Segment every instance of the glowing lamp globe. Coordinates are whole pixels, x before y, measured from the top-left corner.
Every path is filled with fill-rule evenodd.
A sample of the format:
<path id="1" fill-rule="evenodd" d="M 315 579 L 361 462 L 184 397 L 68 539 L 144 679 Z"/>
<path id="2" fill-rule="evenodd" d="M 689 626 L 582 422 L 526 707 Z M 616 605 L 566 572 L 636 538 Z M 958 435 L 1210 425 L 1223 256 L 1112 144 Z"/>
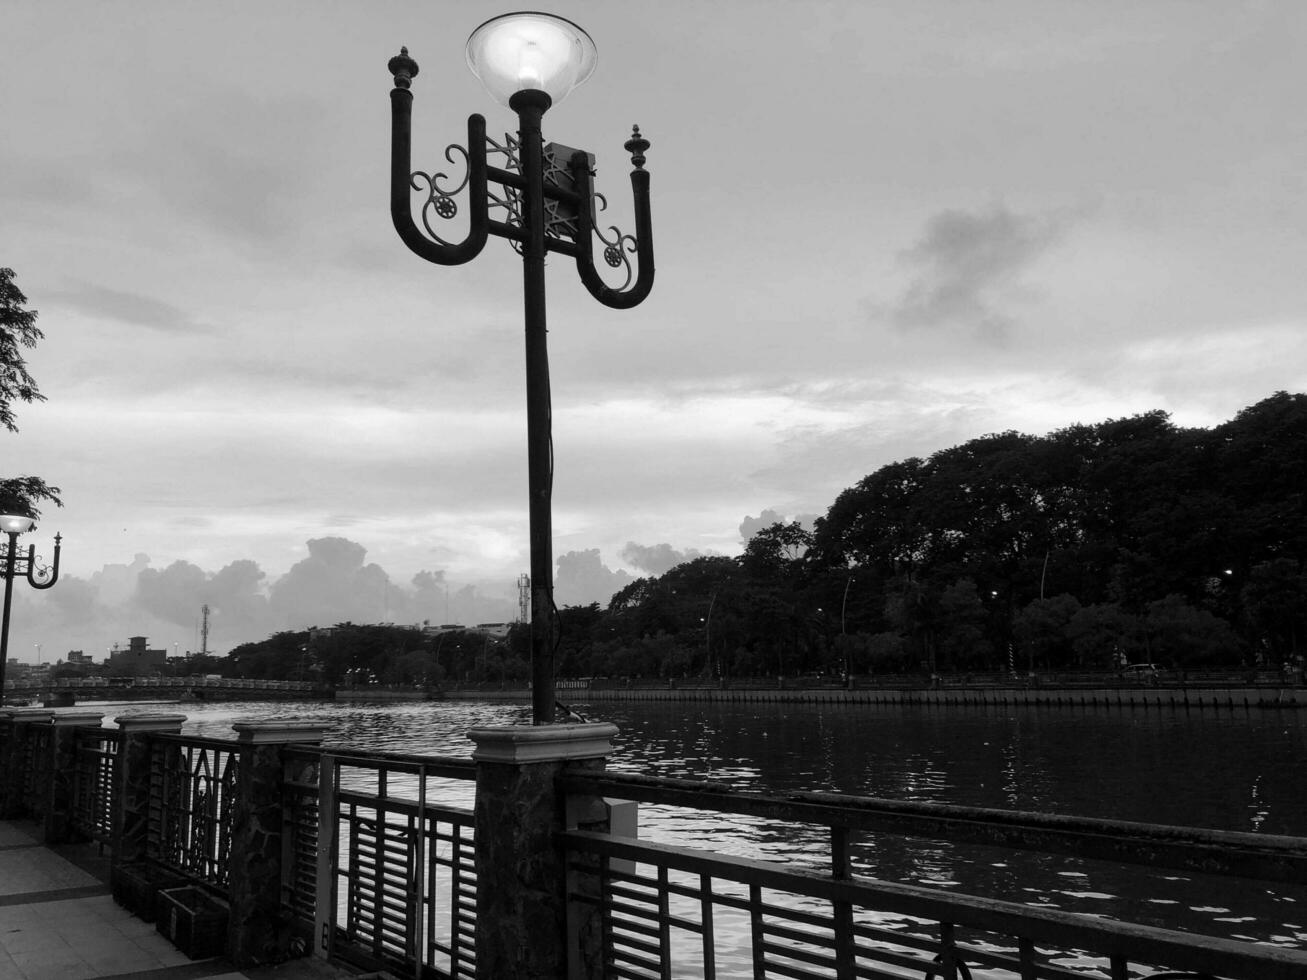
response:
<path id="1" fill-rule="evenodd" d="M 15 514 L 2 514 L 0 518 L 0 531 L 8 533 L 25 533 L 35 528 L 35 523 L 31 516 Z"/>
<path id="2" fill-rule="evenodd" d="M 507 107 L 514 93 L 527 90 L 544 91 L 555 105 L 592 75 L 597 63 L 597 50 L 593 41 L 582 28 L 563 18 L 539 12 L 518 12 L 498 16 L 484 23 L 470 35 L 466 48 L 467 64 L 496 101 Z"/>

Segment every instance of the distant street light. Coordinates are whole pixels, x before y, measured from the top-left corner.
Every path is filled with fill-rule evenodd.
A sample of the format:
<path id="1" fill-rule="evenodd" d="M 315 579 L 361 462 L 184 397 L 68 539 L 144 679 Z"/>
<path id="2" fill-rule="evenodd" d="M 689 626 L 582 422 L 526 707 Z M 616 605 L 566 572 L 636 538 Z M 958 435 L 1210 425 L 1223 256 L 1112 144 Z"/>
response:
<path id="1" fill-rule="evenodd" d="M 51 588 L 58 579 L 61 544 L 61 535 L 55 535 L 54 559 L 51 566 L 42 565 L 35 552 L 35 545 L 31 545 L 25 555 L 18 551 L 18 536 L 35 528 L 35 522 L 29 514 L 9 513 L 0 515 L 0 530 L 6 534 L 7 540 L 0 558 L 3 567 L 4 587 L 3 612 L 0 622 L 0 704 L 2 704 L 8 653 L 8 643 L 11 613 L 13 582 L 16 576 L 26 577 L 32 587 L 41 590 Z"/>
<path id="2" fill-rule="evenodd" d="M 590 77 L 598 60 L 595 45 L 586 32 L 566 19 L 540 13 L 522 12 L 495 17 L 474 30 L 465 47 L 468 65 L 494 99 L 518 113 L 518 137 L 506 136 L 503 144 L 486 137 L 484 118 L 476 113 L 468 118 L 467 148 L 452 144 L 444 154 L 451 164 L 460 156 L 467 172 L 452 190 L 441 186 L 447 175 L 411 171 L 411 84 L 419 69 L 405 48 L 387 64 L 393 76 L 392 102 L 391 213 L 396 232 L 412 251 L 432 263 L 454 266 L 471 260 L 482 250 L 490 234 L 506 238 L 523 259 L 526 365 L 533 724 L 554 722 L 554 619 L 551 509 L 553 461 L 545 302 L 545 256 L 550 251 L 575 258 L 582 284 L 605 306 L 622 309 L 638 305 L 650 292 L 654 276 L 648 173 L 643 170 L 648 143 L 636 128 L 624 147 L 631 155 L 636 237 L 610 227 L 608 238 L 595 227 L 596 203 L 607 204 L 592 188 L 594 157 L 589 153 L 542 140 L 542 114 Z M 468 232 L 458 244 L 442 239 L 433 226 L 460 212 L 453 196 L 468 188 Z M 625 272 L 625 282 L 615 288 L 603 282 L 594 265 L 592 234 L 601 239 L 604 263 Z M 413 217 L 410 196 L 413 189 L 424 193 L 420 230 Z M 503 167 L 487 164 L 488 153 L 502 158 Z M 638 275 L 632 267 L 630 254 L 637 256 Z"/>

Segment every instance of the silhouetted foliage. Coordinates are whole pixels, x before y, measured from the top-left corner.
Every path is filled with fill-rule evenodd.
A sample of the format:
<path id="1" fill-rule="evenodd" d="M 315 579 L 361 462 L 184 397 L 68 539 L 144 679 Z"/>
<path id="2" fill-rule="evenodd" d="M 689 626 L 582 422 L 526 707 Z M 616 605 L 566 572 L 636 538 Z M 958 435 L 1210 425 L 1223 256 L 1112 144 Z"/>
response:
<path id="1" fill-rule="evenodd" d="M 22 349 L 33 347 L 44 335 L 36 325 L 37 312 L 23 308 L 28 299 L 13 282 L 13 269 L 0 268 L 0 424 L 10 432 L 18 432 L 13 407 L 15 401 L 26 403 L 46 400 L 28 371 Z M 49 486 L 42 478 L 24 476 L 20 477 L 0 477 L 0 513 L 27 513 L 34 517 L 39 517 L 38 502 L 48 501 L 62 507 L 59 487 Z"/>
<path id="2" fill-rule="evenodd" d="M 1175 668 L 1293 663 L 1304 653 L 1307 619 L 1307 396 L 1278 392 L 1211 430 L 1178 428 L 1163 412 L 1077 425 L 1039 437 L 1010 432 L 988 435 L 931 455 L 887 464 L 841 493 L 811 531 L 796 522 L 776 522 L 756 532 L 739 557 L 703 556 L 625 586 L 603 610 L 596 604 L 561 609 L 556 665 L 560 677 L 639 677 L 692 682 L 780 675 L 837 678 L 845 672 L 1109 671 L 1140 662 Z M 503 644 L 475 633 L 423 637 L 421 631 L 345 626 L 320 639 L 272 638 L 265 653 L 290 671 L 304 643 L 324 679 L 391 678 L 404 683 L 527 677 L 528 627 L 518 625 Z M 264 669 L 253 651 L 241 655 L 249 669 Z"/>

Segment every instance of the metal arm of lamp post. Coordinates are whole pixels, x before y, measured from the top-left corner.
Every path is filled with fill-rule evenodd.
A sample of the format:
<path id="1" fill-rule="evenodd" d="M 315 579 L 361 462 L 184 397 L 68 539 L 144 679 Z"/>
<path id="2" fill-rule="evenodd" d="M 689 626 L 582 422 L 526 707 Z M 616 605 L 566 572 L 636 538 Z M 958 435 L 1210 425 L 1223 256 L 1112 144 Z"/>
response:
<path id="1" fill-rule="evenodd" d="M 413 252 L 436 265 L 457 265 L 470 261 L 482 250 L 490 234 L 508 239 L 523 261 L 526 364 L 533 724 L 554 722 L 554 619 L 551 508 L 553 468 L 544 271 L 547 252 L 574 257 L 582 283 L 599 302 L 617 310 L 636 306 L 651 292 L 654 274 L 648 174 L 643 168 L 649 143 L 635 130 L 624 146 L 631 155 L 636 234 L 632 237 L 611 226 L 607 237 L 595 225 L 596 203 L 606 207 L 606 200 L 592 189 L 593 156 L 585 152 L 543 141 L 541 121 L 555 99 L 541 87 L 522 87 L 508 95 L 507 104 L 519 117 L 518 137 L 506 136 L 503 144 L 486 137 L 485 119 L 476 113 L 468 118 L 468 147 L 450 145 L 444 155 L 452 165 L 461 159 L 466 174 L 457 186 L 447 187 L 448 175 L 411 170 L 411 84 L 419 68 L 405 48 L 387 64 L 393 78 L 392 103 L 391 217 L 398 234 Z M 467 187 L 467 233 L 461 242 L 449 242 L 436 231 L 440 221 L 457 217 L 461 204 L 454 198 Z M 593 44 L 580 28 L 558 18 L 531 14 L 496 18 L 474 31 L 468 50 L 489 27 L 518 16 L 569 29 L 588 46 L 593 67 Z M 625 271 L 625 282 L 613 288 L 600 276 L 594 261 L 592 235 L 600 237 L 606 266 Z M 426 193 L 420 209 L 421 228 L 414 219 L 411 192 Z M 562 93 L 588 76 L 588 69 Z M 490 164 L 491 153 L 503 166 Z"/>
<path id="2" fill-rule="evenodd" d="M 33 588 L 40 590 L 51 588 L 58 579 L 61 548 L 61 535 L 56 534 L 53 558 L 50 566 L 42 564 L 35 551 L 35 545 L 30 545 L 25 555 L 19 552 L 18 537 L 23 530 L 32 530 L 35 524 L 29 523 L 26 528 L 16 529 L 6 518 L 4 530 L 8 539 L 2 558 L 4 583 L 3 611 L 0 620 L 0 704 L 2 704 L 7 660 L 13 585 L 15 577 L 25 577 Z"/>

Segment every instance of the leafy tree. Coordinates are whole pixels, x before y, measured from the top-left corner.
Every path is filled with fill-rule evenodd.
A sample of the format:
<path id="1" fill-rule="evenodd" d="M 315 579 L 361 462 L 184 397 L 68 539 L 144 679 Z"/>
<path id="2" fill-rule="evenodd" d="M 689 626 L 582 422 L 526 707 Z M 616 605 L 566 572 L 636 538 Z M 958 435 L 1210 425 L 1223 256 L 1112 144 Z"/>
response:
<path id="1" fill-rule="evenodd" d="M 1307 571 L 1301 563 L 1289 558 L 1280 558 L 1270 562 L 1259 563 L 1250 570 L 1248 582 L 1242 590 L 1243 607 L 1253 629 L 1258 648 L 1267 651 L 1277 663 L 1300 653 L 1307 638 Z"/>
<path id="2" fill-rule="evenodd" d="M 1072 666 L 1074 652 L 1071 641 L 1070 623 L 1082 606 L 1075 597 L 1065 593 L 1048 599 L 1038 599 L 1030 603 L 1017 614 L 1013 628 L 1014 637 L 1022 652 L 1021 666 L 1030 670 L 1040 667 L 1047 669 L 1057 669 Z"/>
<path id="3" fill-rule="evenodd" d="M 1144 623 L 1147 640 L 1148 661 L 1168 666 L 1197 666 L 1237 662 L 1240 658 L 1240 644 L 1229 624 L 1205 610 L 1194 607 L 1181 596 L 1174 594 L 1148 604 Z"/>
<path id="4" fill-rule="evenodd" d="M 44 335 L 36 325 L 37 312 L 25 308 L 28 299 L 13 282 L 13 269 L 0 267 L 0 423 L 10 432 L 18 432 L 13 407 L 15 401 L 26 403 L 46 400 L 27 368 L 22 349 L 33 347 Z M 0 477 L 0 508 L 7 512 L 27 510 L 33 517 L 40 516 L 36 504 L 44 499 L 62 507 L 59 488 L 50 486 L 41 478 L 22 476 L 8 478 Z"/>
<path id="5" fill-rule="evenodd" d="M 1072 616 L 1068 628 L 1078 667 L 1105 669 L 1117 668 L 1124 663 L 1140 661 L 1147 654 L 1141 618 L 1114 603 L 1105 603 L 1083 607 Z"/>
<path id="6" fill-rule="evenodd" d="M 28 299 L 13 282 L 14 272 L 8 268 L 0 268 L 0 423 L 11 432 L 17 431 L 12 403 L 16 400 L 28 403 L 45 400 L 27 369 L 21 348 L 33 348 L 44 335 L 36 325 L 37 312 L 23 308 Z"/>

